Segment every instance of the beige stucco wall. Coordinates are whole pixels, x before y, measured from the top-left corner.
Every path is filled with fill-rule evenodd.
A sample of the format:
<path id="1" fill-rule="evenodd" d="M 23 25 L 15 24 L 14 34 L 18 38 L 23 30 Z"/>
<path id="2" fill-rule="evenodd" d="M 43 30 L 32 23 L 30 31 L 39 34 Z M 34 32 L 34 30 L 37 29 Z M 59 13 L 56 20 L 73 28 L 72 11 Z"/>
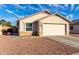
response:
<path id="1" fill-rule="evenodd" d="M 68 24 L 70 22 L 65 21 L 65 20 L 58 16 L 53 14 L 53 15 L 50 16 L 41 20 L 39 20 L 43 23 L 62 23 L 60 24 L 64 23 L 62 24 Z"/>
<path id="2" fill-rule="evenodd" d="M 66 34 L 67 35 L 71 34 L 70 33 L 70 26 L 69 25 L 71 24 L 66 24 L 66 29 L 67 27 Z"/>
<path id="3" fill-rule="evenodd" d="M 19 24 L 19 33 L 21 31 L 25 31 L 25 22 L 20 21 Z"/>
<path id="4" fill-rule="evenodd" d="M 49 15 L 51 14 L 44 12 L 37 14 L 27 18 L 25 18 L 19 21 L 19 36 L 20 34 L 26 32 L 24 33 L 29 33 L 33 31 L 28 32 L 30 31 L 26 31 L 26 23 L 32 23 L 40 19 Z M 33 27 L 34 27 L 34 26 L 33 25 Z M 33 29 L 34 31 L 34 28 Z"/>

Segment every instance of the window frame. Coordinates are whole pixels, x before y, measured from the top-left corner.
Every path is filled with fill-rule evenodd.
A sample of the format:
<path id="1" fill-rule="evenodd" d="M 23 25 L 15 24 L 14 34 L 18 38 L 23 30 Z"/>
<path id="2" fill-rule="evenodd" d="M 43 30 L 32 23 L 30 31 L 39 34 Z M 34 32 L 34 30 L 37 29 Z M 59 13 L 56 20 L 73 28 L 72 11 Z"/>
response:
<path id="1" fill-rule="evenodd" d="M 33 25 L 32 23 L 26 23 L 26 31 L 32 31 L 33 27 L 32 29 Z M 27 24 L 31 24 L 31 27 L 27 25 Z M 27 29 L 31 29 L 32 30 L 27 30 Z"/>

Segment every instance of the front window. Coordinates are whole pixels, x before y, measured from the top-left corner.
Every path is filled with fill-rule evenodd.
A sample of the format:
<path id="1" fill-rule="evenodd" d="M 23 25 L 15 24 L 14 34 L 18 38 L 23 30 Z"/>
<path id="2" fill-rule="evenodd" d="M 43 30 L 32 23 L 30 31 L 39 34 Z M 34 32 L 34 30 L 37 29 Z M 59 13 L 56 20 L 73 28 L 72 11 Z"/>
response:
<path id="1" fill-rule="evenodd" d="M 32 31 L 32 23 L 26 23 L 26 31 Z"/>

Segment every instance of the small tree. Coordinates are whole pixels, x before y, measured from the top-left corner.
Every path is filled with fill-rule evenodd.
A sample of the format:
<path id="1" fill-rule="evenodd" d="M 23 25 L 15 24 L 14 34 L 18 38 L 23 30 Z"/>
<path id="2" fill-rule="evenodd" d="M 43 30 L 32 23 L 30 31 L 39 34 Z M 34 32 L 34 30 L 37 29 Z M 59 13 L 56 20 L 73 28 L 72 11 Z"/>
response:
<path id="1" fill-rule="evenodd" d="M 7 22 L 3 19 L 1 20 L 0 21 L 1 26 L 2 25 L 6 25 Z"/>
<path id="2" fill-rule="evenodd" d="M 6 20 L 2 19 L 1 21 L 0 19 L 0 23 L 1 25 L 12 26 L 11 22 L 8 21 L 8 23 Z"/>
<path id="3" fill-rule="evenodd" d="M 8 26 L 12 26 L 11 23 L 12 22 L 7 22 L 6 26 L 7 25 Z"/>
<path id="4" fill-rule="evenodd" d="M 1 33 L 5 35 L 6 33 L 7 35 L 7 30 L 5 29 L 0 30 L 3 32 Z"/>

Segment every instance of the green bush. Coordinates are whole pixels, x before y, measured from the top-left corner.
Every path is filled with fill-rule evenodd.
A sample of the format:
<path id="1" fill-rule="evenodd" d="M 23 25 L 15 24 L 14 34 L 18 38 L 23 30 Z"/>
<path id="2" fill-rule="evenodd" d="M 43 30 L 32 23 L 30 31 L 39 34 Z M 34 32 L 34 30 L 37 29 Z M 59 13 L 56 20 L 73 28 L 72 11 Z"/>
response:
<path id="1" fill-rule="evenodd" d="M 3 32 L 7 32 L 7 30 L 5 29 L 0 30 Z"/>

